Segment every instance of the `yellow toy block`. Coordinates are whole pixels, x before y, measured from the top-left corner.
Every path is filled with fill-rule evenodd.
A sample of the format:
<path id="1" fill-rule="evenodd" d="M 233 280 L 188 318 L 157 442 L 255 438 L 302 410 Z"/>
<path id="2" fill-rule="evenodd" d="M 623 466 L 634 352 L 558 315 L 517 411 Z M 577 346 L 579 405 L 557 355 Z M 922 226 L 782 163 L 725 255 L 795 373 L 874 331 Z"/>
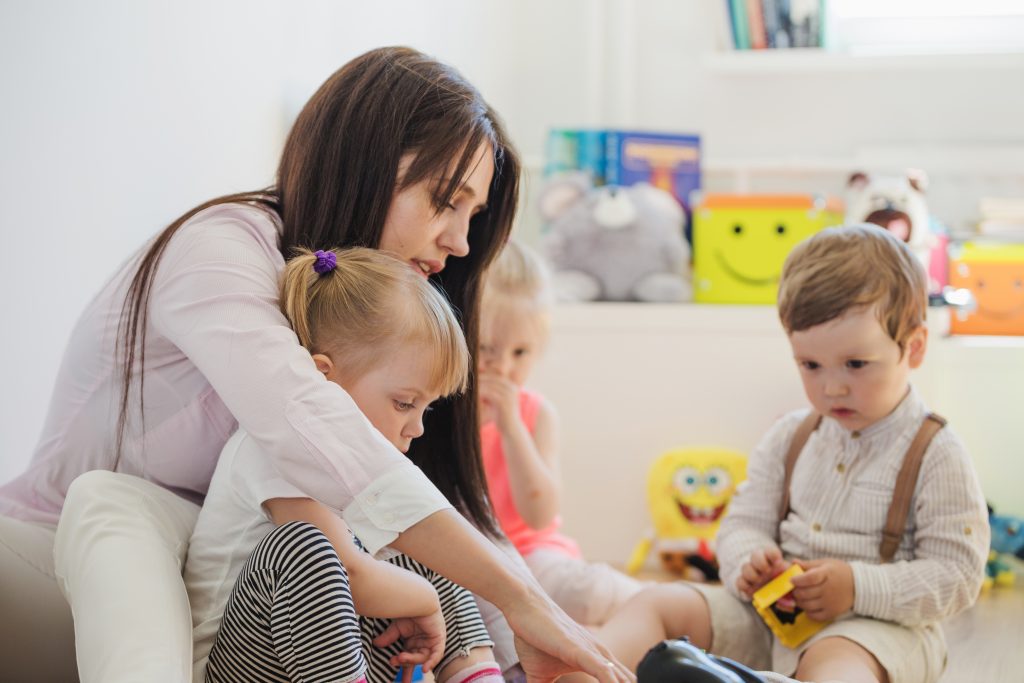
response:
<path id="1" fill-rule="evenodd" d="M 753 594 L 752 602 L 755 609 L 781 643 L 789 648 L 795 648 L 822 629 L 828 623 L 813 621 L 803 610 L 783 611 L 773 606 L 793 589 L 792 578 L 803 573 L 802 568 L 795 564 Z"/>
<path id="2" fill-rule="evenodd" d="M 813 195 L 745 195 L 709 194 L 702 197 L 694 208 L 693 228 L 695 301 L 704 303 L 775 304 L 779 279 L 786 256 L 796 244 L 825 227 L 843 224 L 841 202 Z"/>

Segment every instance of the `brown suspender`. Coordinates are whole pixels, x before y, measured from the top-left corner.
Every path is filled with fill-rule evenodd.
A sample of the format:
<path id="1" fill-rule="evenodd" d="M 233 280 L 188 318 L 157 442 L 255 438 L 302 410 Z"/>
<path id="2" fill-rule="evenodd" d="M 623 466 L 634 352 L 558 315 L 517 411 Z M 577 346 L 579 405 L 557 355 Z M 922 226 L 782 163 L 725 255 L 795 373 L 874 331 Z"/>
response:
<path id="1" fill-rule="evenodd" d="M 915 486 L 925 451 L 933 438 L 946 423 L 945 419 L 933 413 L 929 413 L 921 425 L 905 455 L 895 484 L 893 496 L 888 512 L 879 552 L 883 562 L 888 563 L 893 559 L 903 535 Z M 812 432 L 816 430 L 822 419 L 821 415 L 812 411 L 798 427 L 792 439 L 786 456 L 783 495 L 780 507 L 780 521 L 788 517 L 792 474 L 796 463 Z"/>

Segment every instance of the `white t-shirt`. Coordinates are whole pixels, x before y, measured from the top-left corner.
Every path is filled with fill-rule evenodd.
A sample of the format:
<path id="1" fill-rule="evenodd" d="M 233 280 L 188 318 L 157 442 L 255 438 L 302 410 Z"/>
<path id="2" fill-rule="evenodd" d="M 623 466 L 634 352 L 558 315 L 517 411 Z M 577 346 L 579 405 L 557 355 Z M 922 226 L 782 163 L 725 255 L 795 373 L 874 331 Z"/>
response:
<path id="1" fill-rule="evenodd" d="M 193 681 L 204 681 L 208 656 L 216 638 L 225 608 L 239 573 L 256 546 L 275 526 L 262 504 L 269 499 L 284 497 L 309 497 L 279 474 L 271 458 L 246 431 L 238 430 L 225 444 L 209 487 L 207 496 L 191 538 L 184 574 L 193 616 Z"/>

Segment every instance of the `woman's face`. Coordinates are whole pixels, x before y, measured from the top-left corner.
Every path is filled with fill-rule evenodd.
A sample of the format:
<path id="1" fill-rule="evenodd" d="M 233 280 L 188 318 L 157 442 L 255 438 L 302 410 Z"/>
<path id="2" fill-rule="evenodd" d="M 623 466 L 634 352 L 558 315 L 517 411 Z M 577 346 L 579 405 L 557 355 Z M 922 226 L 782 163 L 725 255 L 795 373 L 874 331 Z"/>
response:
<path id="1" fill-rule="evenodd" d="M 469 253 L 468 236 L 469 224 L 472 217 L 486 208 L 488 193 L 494 173 L 493 151 L 490 145 L 484 143 L 477 151 L 474 162 L 449 204 L 438 212 L 433 203 L 430 188 L 435 180 L 427 178 L 394 194 L 385 220 L 379 248 L 397 255 L 426 277 L 444 269 L 448 256 L 463 257 Z M 401 160 L 398 171 L 399 185 L 414 157 L 406 154 Z"/>

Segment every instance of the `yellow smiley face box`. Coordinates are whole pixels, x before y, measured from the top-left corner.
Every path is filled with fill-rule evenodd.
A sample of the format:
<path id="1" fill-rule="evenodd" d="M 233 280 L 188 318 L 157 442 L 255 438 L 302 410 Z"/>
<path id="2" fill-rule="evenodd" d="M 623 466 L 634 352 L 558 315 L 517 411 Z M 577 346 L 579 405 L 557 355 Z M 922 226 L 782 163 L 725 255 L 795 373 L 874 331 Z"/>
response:
<path id="1" fill-rule="evenodd" d="M 797 243 L 826 227 L 843 224 L 842 203 L 814 195 L 762 195 L 706 194 L 694 208 L 693 228 L 695 301 L 703 303 L 772 304 L 776 302 L 779 279 L 785 258 Z"/>

